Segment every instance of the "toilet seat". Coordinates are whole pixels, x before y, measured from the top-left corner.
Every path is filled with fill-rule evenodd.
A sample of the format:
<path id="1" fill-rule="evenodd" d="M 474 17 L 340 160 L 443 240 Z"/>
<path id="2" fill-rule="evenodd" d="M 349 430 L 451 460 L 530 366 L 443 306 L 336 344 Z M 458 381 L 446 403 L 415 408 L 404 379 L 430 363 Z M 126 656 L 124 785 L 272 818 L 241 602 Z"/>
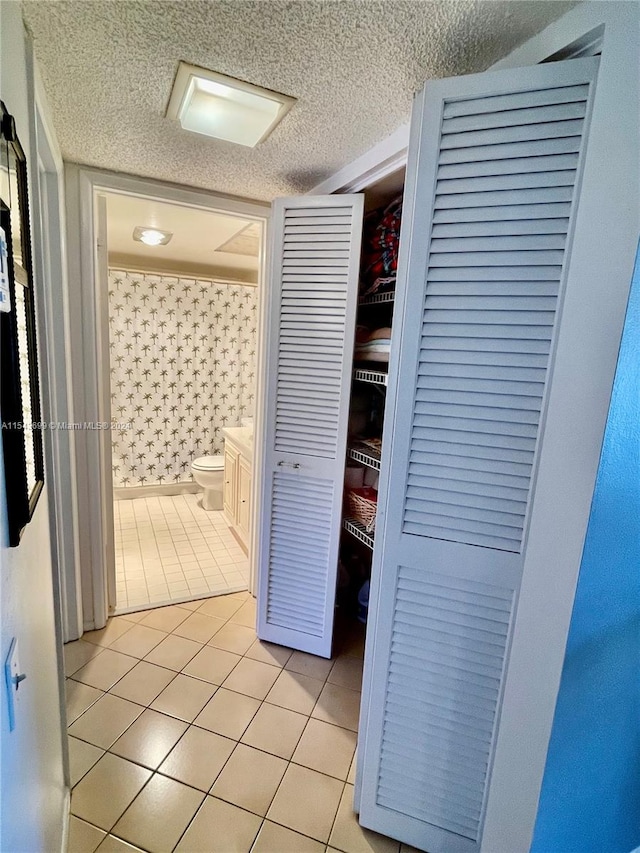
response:
<path id="1" fill-rule="evenodd" d="M 209 455 L 197 458 L 192 463 L 191 468 L 202 471 L 216 471 L 224 469 L 224 455 Z"/>

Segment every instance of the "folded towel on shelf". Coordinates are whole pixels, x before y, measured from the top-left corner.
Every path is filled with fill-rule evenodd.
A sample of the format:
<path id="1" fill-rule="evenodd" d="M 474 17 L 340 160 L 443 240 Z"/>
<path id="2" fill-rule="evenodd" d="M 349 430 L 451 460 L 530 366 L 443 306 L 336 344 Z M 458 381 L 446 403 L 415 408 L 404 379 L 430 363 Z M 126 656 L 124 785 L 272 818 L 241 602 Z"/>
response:
<path id="1" fill-rule="evenodd" d="M 375 341 L 356 345 L 355 350 L 357 353 L 368 352 L 389 352 L 390 348 L 390 340 L 379 340 Z"/>
<path id="2" fill-rule="evenodd" d="M 389 350 L 385 350 L 384 352 L 373 352 L 370 350 L 365 353 L 356 351 L 355 355 L 356 361 L 366 362 L 369 361 L 379 361 L 385 364 L 389 364 Z"/>
<path id="3" fill-rule="evenodd" d="M 384 340 L 390 339 L 392 331 L 390 327 L 383 327 L 371 331 L 367 339 L 368 341 L 379 340 L 381 339 Z"/>
<path id="4" fill-rule="evenodd" d="M 365 362 L 379 362 L 388 363 L 389 359 L 389 349 L 365 350 L 356 349 L 354 355 L 356 361 Z"/>
<path id="5" fill-rule="evenodd" d="M 357 327 L 356 342 L 354 356 L 357 360 L 379 362 L 389 362 L 391 327 L 382 327 L 378 329 L 370 330 L 360 326 Z"/>
<path id="6" fill-rule="evenodd" d="M 372 330 L 359 324 L 356 328 L 356 345 L 359 346 L 374 341 L 390 341 L 392 331 L 390 327 L 383 327 Z"/>

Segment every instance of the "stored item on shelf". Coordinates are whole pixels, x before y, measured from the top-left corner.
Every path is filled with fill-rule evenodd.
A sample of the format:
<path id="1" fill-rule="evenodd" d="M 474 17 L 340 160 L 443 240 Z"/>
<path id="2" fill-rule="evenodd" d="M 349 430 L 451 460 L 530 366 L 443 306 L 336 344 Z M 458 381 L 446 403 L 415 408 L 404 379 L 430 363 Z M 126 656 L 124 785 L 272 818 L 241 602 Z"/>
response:
<path id="1" fill-rule="evenodd" d="M 364 484 L 365 468 L 359 465 L 348 465 L 345 469 L 345 486 L 348 488 L 362 488 Z"/>
<path id="2" fill-rule="evenodd" d="M 355 359 L 359 362 L 371 362 L 388 364 L 389 360 L 389 350 L 377 348 L 375 349 L 360 349 L 356 348 L 355 353 Z"/>
<path id="3" fill-rule="evenodd" d="M 363 264 L 362 283 L 364 296 L 394 288 L 397 268 L 400 228 L 402 209 L 402 196 L 398 196 L 383 211 L 377 210 L 365 217 L 363 237 Z"/>
<path id="4" fill-rule="evenodd" d="M 377 491 L 379 482 L 379 473 L 376 469 L 368 468 L 364 472 L 363 485 L 366 487 L 371 487 Z"/>
<path id="5" fill-rule="evenodd" d="M 370 487 L 364 487 L 360 488 L 347 490 L 347 500 L 351 516 L 365 526 L 367 532 L 372 533 L 375 528 L 375 522 L 377 506 L 377 491 Z"/>
<path id="6" fill-rule="evenodd" d="M 382 439 L 378 437 L 370 437 L 366 438 L 359 438 L 360 443 L 373 450 L 377 451 L 381 451 L 382 443 Z"/>
<path id="7" fill-rule="evenodd" d="M 357 360 L 388 362 L 391 339 L 391 327 L 384 327 L 371 330 L 359 325 L 357 329 L 354 357 Z"/>
<path id="8" fill-rule="evenodd" d="M 362 586 L 358 594 L 358 612 L 357 617 L 359 622 L 366 624 L 367 620 L 370 588 L 370 580 L 366 580 Z"/>

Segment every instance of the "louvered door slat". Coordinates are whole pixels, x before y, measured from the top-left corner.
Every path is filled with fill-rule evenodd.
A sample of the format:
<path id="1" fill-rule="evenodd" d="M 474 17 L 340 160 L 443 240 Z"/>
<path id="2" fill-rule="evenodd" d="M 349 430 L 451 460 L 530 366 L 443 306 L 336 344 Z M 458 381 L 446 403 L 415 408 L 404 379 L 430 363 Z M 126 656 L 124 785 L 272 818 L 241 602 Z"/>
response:
<path id="1" fill-rule="evenodd" d="M 344 206 L 333 206 L 317 207 L 313 205 L 313 199 L 309 199 L 310 203 L 308 207 L 294 207 L 291 200 L 283 200 L 288 203 L 284 225 L 285 232 L 289 224 L 297 224 L 302 220 L 309 217 L 315 218 L 324 221 L 337 222 L 349 226 L 351 222 L 351 211 Z M 345 228 L 345 234 L 349 233 L 348 228 Z"/>
<path id="2" fill-rule="evenodd" d="M 497 268 L 492 266 L 476 266 L 469 269 L 459 265 L 449 268 L 434 264 L 430 271 L 431 280 L 435 282 L 443 282 L 450 281 L 455 282 L 468 280 L 471 272 L 473 276 L 473 280 L 490 282 L 495 281 L 508 281 L 512 280 L 531 281 L 551 281 L 558 282 L 561 274 L 561 266 L 557 264 L 537 264 L 533 263 L 529 265 L 516 266 L 510 265 L 504 265 Z M 529 260 L 535 262 L 535 257 Z"/>
<path id="3" fill-rule="evenodd" d="M 363 204 L 360 195 L 333 197 L 282 199 L 274 203 L 273 226 L 269 351 L 266 368 L 266 427 L 258 620 L 259 638 L 328 657 L 331 651 L 348 412 L 347 393 L 351 373 Z"/>
<path id="4" fill-rule="evenodd" d="M 427 363 L 422 363 L 419 368 L 418 375 L 430 375 L 434 377 L 457 377 L 485 379 L 499 379 L 503 377 L 524 381 L 544 382 L 545 373 L 543 367 L 533 367 L 517 365 L 509 365 L 478 363 L 473 364 L 465 363 L 433 362 L 429 360 L 427 369 Z"/>
<path id="5" fill-rule="evenodd" d="M 502 95 L 492 95 L 486 98 L 459 99 L 446 102 L 442 111 L 443 118 L 448 119 L 458 116 L 481 115 L 491 115 L 506 110 L 511 110 L 536 106 L 555 105 L 574 102 L 585 102 L 589 96 L 589 84 L 580 84 L 565 87 L 555 87 Z"/>
<path id="6" fill-rule="evenodd" d="M 410 459 L 416 461 L 420 458 L 419 454 L 454 454 L 464 458 L 468 457 L 475 458 L 501 460 L 505 462 L 532 462 L 536 439 L 526 436 L 518 435 L 519 430 L 501 425 L 500 430 L 490 431 L 485 423 L 456 423 L 452 426 L 461 428 L 453 429 L 441 419 L 433 426 L 418 427 L 414 431 L 414 438 Z"/>
<path id="7" fill-rule="evenodd" d="M 422 849 L 451 853 L 479 853 L 504 676 L 521 573 L 549 383 L 550 354 L 554 349 L 598 61 L 578 60 L 517 72 L 502 72 L 434 83 L 426 88 L 413 132 L 414 158 L 407 179 L 414 195 L 405 202 L 413 218 L 401 240 L 407 256 L 399 266 L 394 323 L 401 311 L 400 345 L 390 360 L 390 383 L 381 472 L 380 516 L 384 519 L 381 550 L 374 552 L 369 620 L 375 627 L 375 645 L 366 664 L 363 726 L 360 741 L 360 823 Z"/>
<path id="8" fill-rule="evenodd" d="M 585 117 L 586 108 L 585 99 L 577 99 L 572 102 L 555 103 L 544 106 L 533 106 L 522 103 L 515 108 L 498 110 L 493 107 L 489 112 L 477 112 L 456 117 L 444 117 L 442 129 L 443 134 L 454 132 L 492 128 L 523 127 L 530 124 L 539 124 L 544 122 L 565 121 L 572 119 L 581 119 Z"/>
<path id="9" fill-rule="evenodd" d="M 508 127 L 464 132 L 443 132 L 441 143 L 442 150 L 455 149 L 461 149 L 498 144 L 546 141 L 559 137 L 564 138 L 581 135 L 583 124 L 582 120 L 568 119 L 568 120 L 528 125 L 516 125 Z"/>
<path id="10" fill-rule="evenodd" d="M 433 211 L 433 220 L 434 224 L 449 223 L 483 222 L 488 221 L 492 222 L 501 220 L 506 223 L 521 219 L 534 222 L 539 219 L 545 221 L 551 218 L 557 218 L 568 219 L 571 207 L 567 202 L 542 201 L 539 203 L 503 204 L 468 207 L 443 207 Z M 495 207 L 501 207 L 501 211 L 496 211 Z"/>
<path id="11" fill-rule="evenodd" d="M 572 186 L 575 180 L 575 169 L 571 170 L 542 170 L 538 172 L 526 173 L 515 173 L 507 175 L 495 175 L 450 179 L 442 179 L 437 182 L 436 189 L 437 195 L 445 195 L 480 192 L 497 191 L 507 191 L 542 188 L 550 188 L 566 186 Z"/>
<path id="12" fill-rule="evenodd" d="M 459 355 L 468 358 L 470 353 L 474 353 L 474 358 L 482 352 L 484 358 L 494 354 L 502 355 L 504 353 L 519 354 L 524 358 L 525 354 L 547 355 L 549 351 L 548 342 L 528 339 L 506 338 L 500 340 L 476 338 L 472 335 L 468 335 L 463 339 L 441 334 L 422 341 L 422 352 L 437 355 L 445 353 L 449 354 L 453 351 L 460 350 Z"/>
<path id="13" fill-rule="evenodd" d="M 322 289 L 327 292 L 333 292 L 333 285 L 347 283 L 348 276 L 341 270 L 326 272 L 319 270 L 312 271 L 312 267 L 307 267 L 307 272 L 299 272 L 293 269 L 289 268 L 280 275 L 283 283 L 297 287 L 308 285 L 310 289 Z"/>
<path id="14" fill-rule="evenodd" d="M 411 459 L 408 470 L 412 471 L 412 462 L 438 464 L 470 471 L 482 471 L 511 472 L 515 471 L 526 475 L 529 467 L 523 463 L 500 460 L 491 460 L 472 458 L 468 456 L 461 456 L 457 453 L 435 453 L 431 454 L 419 453 L 414 451 L 411 455 Z"/>
<path id="15" fill-rule="evenodd" d="M 417 384 L 418 388 L 438 390 L 490 392 L 507 395 L 523 395 L 541 398 L 544 386 L 544 381 L 532 382 L 521 381 L 514 379 L 508 374 L 496 377 L 486 378 L 473 377 L 441 376 L 430 372 L 418 377 Z"/>
<path id="16" fill-rule="evenodd" d="M 506 267 L 517 266 L 559 266 L 562 261 L 563 254 L 562 250 L 554 251 L 545 251 L 525 248 L 521 251 L 502 251 L 496 248 L 492 251 L 482 252 L 467 251 L 464 246 L 460 246 L 460 252 L 443 252 L 439 246 L 433 246 L 433 267 L 461 267 L 502 266 Z"/>
<path id="17" fill-rule="evenodd" d="M 448 192 L 442 189 L 435 198 L 435 210 L 450 210 L 459 208 L 512 206 L 519 205 L 538 205 L 567 202 L 571 200 L 572 183 L 568 186 L 562 185 L 528 189 L 510 190 L 484 190 L 480 192 Z M 494 211 L 494 218 L 501 218 L 498 212 Z"/>
<path id="18" fill-rule="evenodd" d="M 453 145 L 447 150 L 442 150 L 438 165 L 447 165 L 455 163 L 466 163 L 509 160 L 523 157 L 527 158 L 579 152 L 582 139 L 581 135 L 574 135 L 565 137 L 541 139 L 534 141 L 486 144 L 457 148 Z"/>
<path id="19" fill-rule="evenodd" d="M 498 485 L 511 485 L 525 489 L 528 485 L 528 476 L 517 477 L 513 473 L 503 474 L 492 471 L 483 472 L 471 469 L 464 471 L 453 466 L 430 464 L 419 467 L 420 475 L 416 475 L 416 484 L 418 484 L 417 476 L 425 476 L 444 478 L 452 480 L 468 481 L 478 484 L 484 483 Z"/>
<path id="20" fill-rule="evenodd" d="M 546 235 L 555 234 L 566 235 L 569 220 L 565 217 L 527 219 L 520 217 L 502 221 L 474 222 L 464 220 L 458 223 L 440 224 L 434 224 L 432 231 L 432 238 L 461 237 L 466 239 L 475 236 L 483 236 L 498 239 L 503 235 L 512 236 L 531 234 L 541 234 Z"/>
<path id="21" fill-rule="evenodd" d="M 333 226 L 329 229 L 325 228 L 310 232 L 295 228 L 287 228 L 285 231 L 288 243 L 292 248 L 297 248 L 296 244 L 301 243 L 311 246 L 316 249 L 332 249 L 336 244 L 341 243 L 348 249 L 350 241 L 348 237 L 341 232 L 339 228 L 335 229 Z M 332 233 L 331 237 L 325 236 Z"/>
<path id="22" fill-rule="evenodd" d="M 454 252 L 465 253 L 486 250 L 491 252 L 496 251 L 526 251 L 552 249 L 564 249 L 566 238 L 565 234 L 536 234 L 517 236 L 513 235 L 505 236 L 498 235 L 483 237 L 467 236 L 463 239 L 457 238 L 441 238 L 432 240 L 432 250 L 439 252 Z"/>
<path id="23" fill-rule="evenodd" d="M 568 154 L 547 154 L 531 158 L 525 157 L 515 157 L 504 160 L 490 160 L 484 163 L 474 162 L 442 164 L 438 167 L 437 176 L 438 180 L 470 177 L 479 179 L 485 176 L 508 175 L 517 175 L 523 177 L 529 174 L 540 172 L 553 172 L 568 169 L 576 169 L 578 162 L 578 154 L 573 152 Z"/>
<path id="24" fill-rule="evenodd" d="M 302 223 L 300 219 L 288 221 L 284 229 L 284 234 L 293 240 L 312 241 L 317 237 L 319 239 L 328 239 L 323 236 L 329 234 L 336 235 L 337 242 L 350 242 L 350 235 L 345 234 L 344 224 L 337 224 L 334 220 L 327 224 L 328 220 L 319 220 L 310 224 Z"/>

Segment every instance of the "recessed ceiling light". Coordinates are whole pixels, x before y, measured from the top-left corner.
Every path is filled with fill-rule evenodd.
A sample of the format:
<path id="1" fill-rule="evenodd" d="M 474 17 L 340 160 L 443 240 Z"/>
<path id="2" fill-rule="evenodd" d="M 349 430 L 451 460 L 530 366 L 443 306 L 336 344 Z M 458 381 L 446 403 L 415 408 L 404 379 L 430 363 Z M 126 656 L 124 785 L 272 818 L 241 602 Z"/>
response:
<path id="1" fill-rule="evenodd" d="M 136 226 L 133 232 L 133 239 L 149 246 L 156 246 L 168 244 L 174 233 L 153 228 Z"/>
<path id="2" fill-rule="evenodd" d="M 183 129 L 242 145 L 248 147 L 254 147 L 269 135 L 295 102 L 294 98 L 250 84 L 218 73 L 180 62 L 167 111 L 167 117 L 179 120 Z"/>

